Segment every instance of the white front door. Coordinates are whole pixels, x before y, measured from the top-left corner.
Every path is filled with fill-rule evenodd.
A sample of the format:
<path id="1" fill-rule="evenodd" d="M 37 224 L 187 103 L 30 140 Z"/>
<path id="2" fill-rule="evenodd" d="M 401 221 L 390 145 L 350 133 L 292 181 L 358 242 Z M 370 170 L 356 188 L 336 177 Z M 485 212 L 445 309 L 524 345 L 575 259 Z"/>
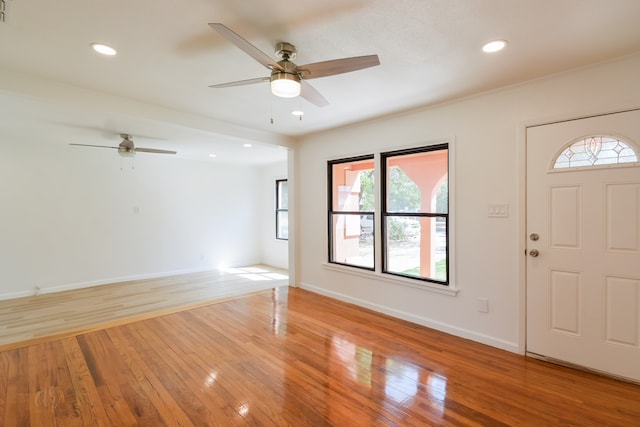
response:
<path id="1" fill-rule="evenodd" d="M 631 158 L 637 155 L 640 142 L 640 110 L 623 112 L 527 128 L 527 335 L 526 340 L 527 352 L 640 382 L 640 164 L 634 163 L 554 168 L 555 158 L 574 142 L 596 135 L 612 136 L 633 146 Z M 615 158 L 623 145 L 617 145 L 613 150 L 598 145 L 599 139 L 587 138 L 586 153 L 575 154 L 587 158 Z"/>

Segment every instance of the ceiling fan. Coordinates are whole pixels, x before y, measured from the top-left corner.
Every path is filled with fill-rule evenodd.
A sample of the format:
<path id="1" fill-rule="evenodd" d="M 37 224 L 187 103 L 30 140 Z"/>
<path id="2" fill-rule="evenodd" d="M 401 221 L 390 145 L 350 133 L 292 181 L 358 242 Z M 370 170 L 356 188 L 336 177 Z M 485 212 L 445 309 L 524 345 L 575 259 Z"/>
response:
<path id="1" fill-rule="evenodd" d="M 296 47 L 290 43 L 284 42 L 277 43 L 275 47 L 275 53 L 281 60 L 277 62 L 236 33 L 221 23 L 209 23 L 209 26 L 215 30 L 228 40 L 271 71 L 270 76 L 213 85 L 209 87 L 218 88 L 245 85 L 270 81 L 271 90 L 274 95 L 287 98 L 299 96 L 320 107 L 328 106 L 328 101 L 312 86 L 306 80 L 340 74 L 380 65 L 378 55 L 359 56 L 325 61 L 302 65 L 297 65 L 291 61 L 296 57 Z"/>
<path id="2" fill-rule="evenodd" d="M 141 152 L 163 154 L 177 154 L 176 151 L 148 148 L 139 148 L 134 146 L 133 139 L 132 135 L 126 134 L 119 134 L 123 139 L 121 143 L 117 146 L 104 146 L 100 145 L 80 144 L 73 143 L 69 145 L 93 147 L 117 149 L 119 154 L 126 156 L 133 156 L 137 152 Z"/>

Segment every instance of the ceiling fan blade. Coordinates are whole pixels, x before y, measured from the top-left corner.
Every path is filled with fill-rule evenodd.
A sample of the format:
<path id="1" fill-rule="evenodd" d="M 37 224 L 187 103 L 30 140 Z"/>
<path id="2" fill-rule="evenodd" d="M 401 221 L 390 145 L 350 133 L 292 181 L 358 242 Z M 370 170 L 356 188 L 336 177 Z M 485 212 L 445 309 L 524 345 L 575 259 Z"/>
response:
<path id="1" fill-rule="evenodd" d="M 325 61 L 297 66 L 296 70 L 301 73 L 304 79 L 311 79 L 330 76 L 354 71 L 380 65 L 379 59 L 377 55 L 369 55 L 365 56 L 353 57 L 333 60 Z"/>
<path id="2" fill-rule="evenodd" d="M 71 143 L 68 145 L 78 146 L 95 147 L 102 148 L 119 149 L 119 147 L 109 146 L 95 145 L 87 144 L 83 144 Z"/>
<path id="3" fill-rule="evenodd" d="M 284 70 L 282 66 L 280 66 L 276 60 L 270 57 L 236 33 L 221 23 L 209 23 L 209 26 L 215 30 L 221 35 L 246 53 L 261 64 L 270 69 Z"/>
<path id="4" fill-rule="evenodd" d="M 141 148 L 136 147 L 134 150 L 136 152 L 156 153 L 159 154 L 177 154 L 177 152 L 175 151 L 158 149 L 146 148 Z"/>
<path id="5" fill-rule="evenodd" d="M 310 102 L 317 106 L 322 107 L 329 105 L 329 102 L 312 86 L 308 83 L 302 79 L 301 84 L 301 91 L 300 96 Z"/>
<path id="6" fill-rule="evenodd" d="M 257 83 L 268 82 L 270 79 L 270 77 L 259 77 L 261 78 L 256 78 L 244 80 L 225 83 L 213 85 L 208 86 L 214 88 L 220 88 L 237 86 L 248 85 Z"/>

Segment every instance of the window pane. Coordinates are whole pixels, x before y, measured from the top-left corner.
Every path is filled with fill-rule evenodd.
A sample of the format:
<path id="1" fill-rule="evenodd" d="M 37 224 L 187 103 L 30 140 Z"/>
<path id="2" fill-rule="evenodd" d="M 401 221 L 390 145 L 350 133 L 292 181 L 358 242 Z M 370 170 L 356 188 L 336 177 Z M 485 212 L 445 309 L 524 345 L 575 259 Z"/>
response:
<path id="1" fill-rule="evenodd" d="M 375 204 L 374 171 L 374 155 L 369 155 L 356 158 L 345 159 L 328 162 L 329 170 L 329 262 L 344 264 L 374 270 L 374 216 Z"/>
<path id="2" fill-rule="evenodd" d="M 440 281 L 447 282 L 447 228 L 446 217 L 394 216 L 388 216 L 386 223 L 387 238 L 386 245 L 387 250 L 386 267 L 387 272 Z"/>
<path id="3" fill-rule="evenodd" d="M 276 180 L 276 238 L 278 239 L 287 240 L 288 238 L 288 182 L 286 179 Z"/>
<path id="4" fill-rule="evenodd" d="M 421 204 L 421 195 L 419 187 L 409 178 L 401 167 L 395 166 L 388 170 L 387 188 L 388 202 L 388 212 L 419 212 Z"/>
<path id="5" fill-rule="evenodd" d="M 288 211 L 278 211 L 276 213 L 277 217 L 276 221 L 277 233 L 276 238 L 281 239 L 288 239 Z"/>
<path id="6" fill-rule="evenodd" d="M 367 159 L 348 162 L 338 163 L 332 164 L 332 207 L 333 211 L 351 212 L 362 211 L 374 211 L 374 175 L 373 171 L 374 165 L 373 159 Z"/>
<path id="7" fill-rule="evenodd" d="M 282 181 L 278 181 L 278 192 L 277 209 L 288 209 L 288 181 L 284 180 L 280 180 Z"/>
<path id="8" fill-rule="evenodd" d="M 448 213 L 448 191 L 447 187 L 448 165 L 448 152 L 446 148 L 437 150 L 391 156 L 386 158 L 386 211 L 394 213 L 407 212 L 416 212 L 431 213 L 435 212 Z"/>
<path id="9" fill-rule="evenodd" d="M 448 177 L 445 178 L 440 184 L 437 188 L 436 192 L 435 207 L 435 213 L 448 213 L 448 206 L 449 208 L 448 197 L 449 193 L 448 188 Z"/>
<path id="10" fill-rule="evenodd" d="M 368 268 L 374 268 L 373 226 L 373 215 L 343 214 L 332 214 L 331 217 L 332 231 L 331 229 L 332 241 L 331 262 L 346 264 Z"/>

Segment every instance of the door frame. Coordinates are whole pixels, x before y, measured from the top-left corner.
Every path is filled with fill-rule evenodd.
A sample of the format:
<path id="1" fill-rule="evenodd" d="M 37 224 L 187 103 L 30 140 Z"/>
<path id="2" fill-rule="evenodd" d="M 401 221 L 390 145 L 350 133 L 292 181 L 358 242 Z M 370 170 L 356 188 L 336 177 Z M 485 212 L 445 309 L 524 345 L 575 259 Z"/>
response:
<path id="1" fill-rule="evenodd" d="M 520 173 L 518 177 L 518 208 L 520 213 L 518 217 L 518 250 L 520 254 L 518 264 L 518 280 L 519 284 L 518 295 L 519 318 L 518 333 L 518 354 L 527 355 L 527 259 L 526 253 L 528 241 L 527 236 L 527 173 L 527 132 L 528 128 L 596 117 L 640 110 L 640 106 L 626 108 L 607 110 L 599 112 L 587 112 L 572 114 L 555 115 L 545 118 L 523 121 L 518 125 L 517 136 L 517 154 Z"/>

